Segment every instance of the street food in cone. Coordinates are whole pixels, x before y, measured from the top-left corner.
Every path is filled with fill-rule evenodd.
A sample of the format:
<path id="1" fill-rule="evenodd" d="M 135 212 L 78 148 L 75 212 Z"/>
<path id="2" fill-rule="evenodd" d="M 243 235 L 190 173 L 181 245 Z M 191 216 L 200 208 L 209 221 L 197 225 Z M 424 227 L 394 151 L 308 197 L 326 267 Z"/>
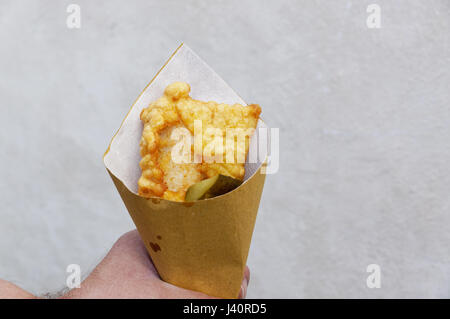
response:
<path id="1" fill-rule="evenodd" d="M 190 89 L 189 84 L 182 82 L 174 82 L 166 87 L 164 95 L 142 110 L 140 118 L 144 126 L 140 144 L 141 159 L 140 164 L 142 174 L 138 182 L 138 192 L 141 197 L 157 197 L 175 201 L 189 201 L 216 196 L 229 191 L 239 186 L 244 177 L 245 171 L 244 166 L 249 147 L 249 140 L 255 129 L 262 109 L 254 104 L 247 106 L 238 104 L 230 105 L 210 101 L 206 102 L 192 99 L 189 95 Z M 190 195 L 187 197 L 188 188 Z"/>
<path id="2" fill-rule="evenodd" d="M 258 105 L 246 105 L 238 95 L 205 63 L 183 43 L 176 51 L 136 101 L 113 139 L 104 157 L 105 165 L 123 201 L 162 280 L 179 287 L 196 291 L 219 298 L 238 298 L 241 287 L 256 218 L 266 176 L 262 170 L 267 158 L 268 145 L 263 145 L 267 127 L 259 117 L 261 110 Z M 198 101 L 190 97 L 191 84 L 192 94 Z M 217 102 L 228 101 L 230 105 Z M 177 81 L 183 78 L 187 83 Z"/>

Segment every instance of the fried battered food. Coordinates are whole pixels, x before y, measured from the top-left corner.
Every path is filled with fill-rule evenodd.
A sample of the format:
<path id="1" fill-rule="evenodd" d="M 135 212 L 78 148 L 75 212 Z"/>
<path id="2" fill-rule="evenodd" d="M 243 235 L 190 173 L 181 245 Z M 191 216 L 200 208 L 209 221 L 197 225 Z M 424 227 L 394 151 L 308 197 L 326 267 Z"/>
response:
<path id="1" fill-rule="evenodd" d="M 187 189 L 192 185 L 203 180 L 220 174 L 242 180 L 245 173 L 243 161 L 238 159 L 245 159 L 249 145 L 249 138 L 255 129 L 261 110 L 258 105 L 245 106 L 238 104 L 230 105 L 194 100 L 189 96 L 190 88 L 189 84 L 182 82 L 175 82 L 166 87 L 163 96 L 151 104 L 141 112 L 140 118 L 144 125 L 140 146 L 142 175 L 138 182 L 138 194 L 145 197 L 159 197 L 175 201 L 184 201 Z M 172 139 L 172 133 L 177 129 L 187 129 L 192 139 L 197 128 L 197 120 L 201 122 L 201 149 L 199 154 L 192 143 L 190 151 L 192 160 L 196 158 L 196 162 L 181 163 L 172 161 L 171 151 L 178 141 Z M 238 129 L 247 130 L 244 143 L 238 143 L 238 138 L 227 134 L 227 129 Z M 214 147 L 218 141 L 223 143 L 222 152 Z M 223 157 L 223 162 L 215 160 Z M 231 153 L 231 159 L 226 155 Z"/>

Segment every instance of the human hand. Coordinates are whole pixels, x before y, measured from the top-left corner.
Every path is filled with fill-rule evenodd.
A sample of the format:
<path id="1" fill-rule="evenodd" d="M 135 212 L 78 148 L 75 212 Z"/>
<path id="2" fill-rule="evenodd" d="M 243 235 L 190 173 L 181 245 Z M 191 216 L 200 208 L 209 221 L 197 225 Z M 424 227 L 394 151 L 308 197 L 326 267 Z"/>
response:
<path id="1" fill-rule="evenodd" d="M 33 299 L 36 297 L 30 293 L 11 283 L 7 281 L 3 280 L 0 279 L 0 299 Z"/>
<path id="2" fill-rule="evenodd" d="M 159 276 L 139 236 L 138 232 L 134 230 L 123 235 L 113 246 L 107 255 L 82 284 L 81 288 L 70 291 L 64 298 L 171 298 L 188 299 L 201 298 L 205 299 L 214 298 L 205 294 L 178 287 L 163 281 Z M 245 298 L 250 275 L 248 267 L 246 268 L 239 298 Z"/>

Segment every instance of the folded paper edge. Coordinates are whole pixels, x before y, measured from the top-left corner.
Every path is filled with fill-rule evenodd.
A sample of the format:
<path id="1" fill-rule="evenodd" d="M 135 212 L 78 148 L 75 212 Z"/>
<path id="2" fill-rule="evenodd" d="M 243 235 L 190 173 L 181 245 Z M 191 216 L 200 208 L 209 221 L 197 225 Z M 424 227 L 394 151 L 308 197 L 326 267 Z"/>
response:
<path id="1" fill-rule="evenodd" d="M 116 132 L 112 137 L 108 146 L 102 157 L 105 166 L 106 168 L 105 158 L 108 153 L 109 153 L 112 143 L 128 117 L 131 111 L 144 93 L 147 89 L 153 82 L 158 76 L 175 55 L 181 48 L 184 44 L 185 43 L 181 43 L 168 59 L 155 75 L 151 80 L 144 88 L 135 100 L 129 109 L 127 113 Z"/>

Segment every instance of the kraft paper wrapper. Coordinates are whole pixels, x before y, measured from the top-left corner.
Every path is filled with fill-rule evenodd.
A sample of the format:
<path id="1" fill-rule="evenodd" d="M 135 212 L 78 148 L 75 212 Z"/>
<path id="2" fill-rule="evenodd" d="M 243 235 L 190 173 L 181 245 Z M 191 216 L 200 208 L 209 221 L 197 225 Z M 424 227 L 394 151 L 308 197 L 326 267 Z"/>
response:
<path id="1" fill-rule="evenodd" d="M 191 96 L 196 99 L 207 101 L 211 100 L 230 104 L 237 103 L 247 105 L 217 74 L 190 49 L 183 43 L 174 53 L 137 99 L 127 115 L 104 155 L 104 163 L 115 184 L 162 279 L 177 286 L 201 292 L 213 296 L 225 298 L 238 298 L 256 217 L 266 175 L 260 172 L 266 155 L 257 157 L 264 159 L 256 163 L 245 163 L 246 173 L 243 185 L 228 193 L 214 198 L 188 203 L 174 202 L 157 198 L 148 199 L 137 195 L 137 182 L 141 173 L 140 166 L 139 142 L 143 127 L 139 117 L 141 110 L 162 95 L 165 87 L 175 81 L 185 81 L 191 85 Z M 257 146 L 257 138 L 255 133 L 250 142 L 250 150 Z M 258 127 L 266 127 L 263 122 L 259 120 Z"/>

